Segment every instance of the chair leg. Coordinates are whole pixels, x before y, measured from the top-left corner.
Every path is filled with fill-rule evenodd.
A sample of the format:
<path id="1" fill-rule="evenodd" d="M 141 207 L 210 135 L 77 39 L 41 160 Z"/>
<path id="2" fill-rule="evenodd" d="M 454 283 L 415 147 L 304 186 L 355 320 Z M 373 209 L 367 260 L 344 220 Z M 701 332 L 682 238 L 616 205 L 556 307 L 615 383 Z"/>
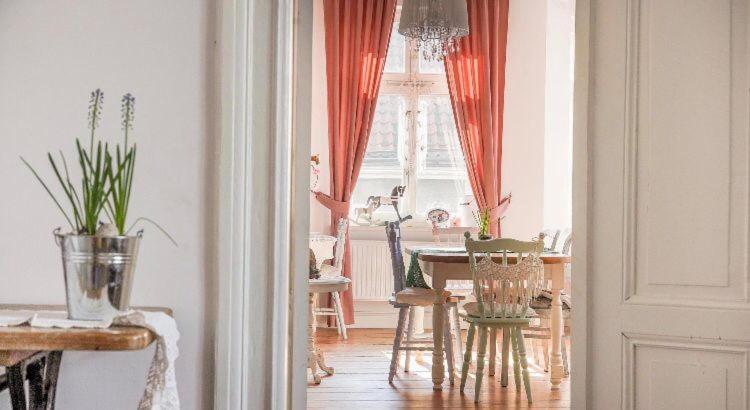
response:
<path id="1" fill-rule="evenodd" d="M 331 296 L 332 304 L 334 312 L 334 319 L 336 327 L 337 332 L 339 336 L 342 336 L 342 322 L 343 322 L 340 318 L 340 313 L 337 301 L 338 292 L 331 292 Z"/>
<path id="2" fill-rule="evenodd" d="M 404 328 L 404 322 L 406 321 L 409 308 L 407 307 L 403 307 L 399 309 L 399 317 L 394 340 L 392 357 L 390 366 L 389 383 L 392 383 L 394 376 L 395 376 L 399 359 L 401 343 L 403 338 Z"/>
<path id="3" fill-rule="evenodd" d="M 533 339 L 531 340 L 532 346 L 532 355 L 534 359 L 534 360 L 539 366 L 541 363 L 541 340 L 539 339 Z"/>
<path id="4" fill-rule="evenodd" d="M 528 403 L 532 403 L 532 397 L 528 367 L 527 359 L 526 355 L 525 342 L 522 330 L 519 327 L 515 328 L 516 337 L 518 341 L 521 368 L 522 368 L 524 388 L 525 388 Z"/>
<path id="5" fill-rule="evenodd" d="M 445 308 L 444 321 L 445 323 L 443 327 L 444 337 L 444 342 L 446 349 L 446 353 L 445 357 L 447 362 L 447 366 L 449 374 L 449 382 L 452 387 L 455 383 L 455 367 L 454 369 L 455 360 L 453 346 L 454 348 L 453 341 L 451 331 L 450 321 L 449 308 Z"/>
<path id="6" fill-rule="evenodd" d="M 565 338 L 563 338 L 562 342 L 561 351 L 565 376 L 570 376 L 568 357 L 567 347 L 565 342 Z"/>
<path id="7" fill-rule="evenodd" d="M 471 361 L 473 344 L 475 332 L 476 327 L 474 323 L 470 323 L 467 335 L 466 348 L 462 368 L 461 374 L 461 378 L 460 391 L 463 392 L 465 387 L 466 382 L 469 368 Z"/>
<path id="8" fill-rule="evenodd" d="M 339 334 L 343 337 L 344 341 L 348 339 L 346 325 L 344 320 L 343 309 L 339 292 L 334 292 L 332 293 L 336 315 L 337 326 Z"/>
<path id="9" fill-rule="evenodd" d="M 518 340 L 516 336 L 516 330 L 514 327 L 505 328 L 508 330 L 511 339 L 513 351 L 514 371 L 514 378 L 516 391 L 519 392 L 521 391 L 521 377 L 519 351 Z"/>
<path id="10" fill-rule="evenodd" d="M 480 394 L 484 368 L 484 362 L 487 345 L 487 332 L 488 328 L 480 325 L 479 328 L 479 343 L 477 357 L 476 379 L 475 384 L 475 403 L 478 403 Z"/>
<path id="11" fill-rule="evenodd" d="M 510 340 L 510 332 L 509 328 L 503 328 L 502 348 L 501 365 L 501 387 L 507 387 L 508 383 L 509 360 Z"/>
<path id="12" fill-rule="evenodd" d="M 407 342 L 414 340 L 414 331 L 415 309 L 413 307 L 409 307 L 408 320 L 406 338 Z M 405 360 L 404 371 L 408 373 L 410 369 L 411 355 L 411 351 L 407 350 L 405 353 Z M 406 346 L 411 346 L 408 342 Z"/>
<path id="13" fill-rule="evenodd" d="M 462 344 L 461 321 L 458 312 L 458 308 L 456 304 L 451 310 L 453 318 L 454 326 L 454 333 L 456 341 L 457 352 L 458 356 L 458 362 L 462 361 L 461 360 L 461 355 L 463 351 Z"/>
<path id="14" fill-rule="evenodd" d="M 488 375 L 492 377 L 495 375 L 496 360 L 497 340 L 497 328 L 490 329 L 489 354 L 489 364 Z"/>
<path id="15" fill-rule="evenodd" d="M 544 370 L 545 372 L 549 372 L 550 368 L 550 339 L 544 339 L 542 343 L 543 348 Z M 540 321 L 541 325 L 549 330 L 551 327 L 550 321 L 546 319 Z M 551 333 L 548 334 L 551 336 Z"/>

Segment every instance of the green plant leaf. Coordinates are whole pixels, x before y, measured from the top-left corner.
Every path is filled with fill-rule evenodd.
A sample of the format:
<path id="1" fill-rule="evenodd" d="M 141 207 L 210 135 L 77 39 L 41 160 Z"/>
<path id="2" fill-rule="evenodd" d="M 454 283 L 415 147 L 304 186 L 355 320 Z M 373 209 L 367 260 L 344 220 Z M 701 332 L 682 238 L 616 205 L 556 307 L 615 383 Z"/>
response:
<path id="1" fill-rule="evenodd" d="M 19 157 L 22 161 L 29 169 L 40 183 L 57 206 L 69 224 L 72 230 L 76 229 L 73 224 L 70 218 L 63 208 L 62 206 L 55 196 L 51 191 L 47 185 L 41 178 L 34 168 L 22 157 Z"/>

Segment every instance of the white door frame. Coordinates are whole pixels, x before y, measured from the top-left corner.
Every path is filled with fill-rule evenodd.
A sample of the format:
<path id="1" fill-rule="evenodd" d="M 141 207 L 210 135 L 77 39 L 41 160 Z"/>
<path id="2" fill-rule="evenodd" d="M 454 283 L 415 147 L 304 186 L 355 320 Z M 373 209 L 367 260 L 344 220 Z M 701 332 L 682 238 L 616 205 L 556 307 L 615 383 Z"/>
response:
<path id="1" fill-rule="evenodd" d="M 309 153 L 312 2 L 289 0 L 223 0 L 219 7 L 218 52 L 218 132 L 220 140 L 217 210 L 218 313 L 216 319 L 215 379 L 214 406 L 219 409 L 277 409 L 304 408 L 306 380 L 307 241 L 309 226 Z"/>
<path id="2" fill-rule="evenodd" d="M 216 251 L 218 271 L 218 308 L 216 330 L 214 407 L 218 409 L 302 408 L 306 406 L 307 241 L 309 225 L 310 80 L 311 76 L 312 0 L 223 0 L 219 7 L 218 54 L 218 127 L 220 150 L 217 210 L 218 238 Z M 576 0 L 575 24 L 575 67 L 573 131 L 573 290 L 575 324 L 572 337 L 572 408 L 585 409 L 587 402 L 588 268 L 590 218 L 587 210 L 590 197 L 588 121 L 589 86 L 590 0 Z"/>
<path id="3" fill-rule="evenodd" d="M 588 282 L 590 217 L 588 211 L 588 206 L 591 196 L 589 170 L 589 142 L 588 131 L 589 127 L 588 108 L 589 103 L 590 25 L 590 0 L 575 0 L 575 48 L 573 110 L 573 162 L 572 191 L 572 228 L 574 243 L 572 250 L 572 298 L 575 302 L 572 308 L 573 323 L 571 341 L 571 408 L 576 409 L 587 409 L 589 383 L 587 373 L 588 352 L 587 348 L 589 321 L 587 305 L 589 299 Z"/>

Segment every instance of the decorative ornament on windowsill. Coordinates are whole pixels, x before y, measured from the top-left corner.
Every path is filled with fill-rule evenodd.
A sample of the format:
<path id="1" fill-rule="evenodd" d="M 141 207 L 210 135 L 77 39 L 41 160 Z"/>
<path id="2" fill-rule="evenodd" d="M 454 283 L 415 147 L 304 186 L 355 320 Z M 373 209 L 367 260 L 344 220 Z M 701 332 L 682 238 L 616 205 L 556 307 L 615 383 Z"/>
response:
<path id="1" fill-rule="evenodd" d="M 130 297 L 142 231 L 133 236 L 129 234 L 138 222 L 145 221 L 154 225 L 176 245 L 173 239 L 158 224 L 147 218 L 137 218 L 130 228 L 126 226 L 132 190 L 136 156 L 136 144 L 129 145 L 129 135 L 133 127 L 135 99 L 130 93 L 122 96 L 121 109 L 123 145 L 103 143 L 97 135 L 103 107 L 103 93 L 98 89 L 91 93 L 88 116 L 88 127 L 91 133 L 88 149 L 76 138 L 77 161 L 71 164 L 80 167 L 81 179 L 80 186 L 76 187 L 71 179 L 70 169 L 62 150 L 57 160 L 50 152 L 47 157 L 64 197 L 62 203 L 34 168 L 22 156 L 21 159 L 49 195 L 70 226 L 70 233 L 61 233 L 61 227 L 54 230 L 54 237 L 62 253 L 66 290 L 66 298 L 69 318 L 76 320 L 99 320 L 112 319 L 129 310 Z M 102 223 L 100 217 L 103 212 L 110 223 Z"/>
<path id="2" fill-rule="evenodd" d="M 444 228 L 448 226 L 450 219 L 450 214 L 447 210 L 439 208 L 431 209 L 427 214 L 427 221 L 431 224 L 433 237 L 439 238 L 439 228 Z"/>
<path id="3" fill-rule="evenodd" d="M 473 215 L 479 229 L 478 235 L 478 239 L 483 240 L 488 240 L 492 239 L 490 232 L 490 228 L 493 223 L 500 223 L 501 220 L 504 219 L 504 215 L 511 201 L 511 193 L 501 200 L 497 207 L 480 209 L 478 212 L 473 212 Z"/>
<path id="4" fill-rule="evenodd" d="M 422 52 L 424 59 L 428 61 L 442 61 L 447 54 L 456 50 L 458 46 L 458 38 L 469 35 L 468 14 L 466 0 L 404 0 L 400 18 L 398 32 L 406 37 L 412 38 L 417 41 L 417 46 Z"/>
<path id="5" fill-rule="evenodd" d="M 373 217 L 374 212 L 381 206 L 381 196 L 369 196 L 365 207 L 354 208 L 355 216 L 354 222 L 360 225 L 370 226 L 377 224 Z M 364 218 L 365 222 L 362 222 L 362 218 Z"/>
<path id="6" fill-rule="evenodd" d="M 355 208 L 355 219 L 351 221 L 358 225 L 363 226 L 377 226 L 384 225 L 384 223 L 373 218 L 374 212 L 383 205 L 392 205 L 400 222 L 403 222 L 411 217 L 401 217 L 398 204 L 405 192 L 406 186 L 395 186 L 392 190 L 390 196 L 383 195 L 379 196 L 369 196 L 365 207 Z M 361 222 L 363 218 L 365 222 Z"/>

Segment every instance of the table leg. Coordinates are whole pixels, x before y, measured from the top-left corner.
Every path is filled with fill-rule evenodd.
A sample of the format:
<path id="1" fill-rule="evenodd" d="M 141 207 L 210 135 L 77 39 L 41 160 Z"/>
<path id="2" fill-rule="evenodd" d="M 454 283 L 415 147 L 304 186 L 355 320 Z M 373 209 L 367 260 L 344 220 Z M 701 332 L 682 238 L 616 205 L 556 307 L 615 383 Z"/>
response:
<path id="1" fill-rule="evenodd" d="M 315 344 L 316 322 L 313 311 L 314 307 L 314 293 L 309 294 L 308 319 L 308 367 L 312 372 L 314 383 L 319 385 L 321 382 L 321 378 L 317 371 L 318 367 L 319 368 L 329 375 L 334 375 L 334 368 L 326 366 L 323 354 L 317 349 Z"/>
<path id="2" fill-rule="evenodd" d="M 433 281 L 432 285 L 435 292 L 435 298 L 433 306 L 432 318 L 433 322 L 433 329 L 434 349 L 432 357 L 432 368 L 433 390 L 437 391 L 442 390 L 442 384 L 445 378 L 444 359 L 444 319 L 444 305 L 445 301 L 443 297 L 446 282 L 444 276 L 437 272 L 433 272 Z"/>
<path id="3" fill-rule="evenodd" d="M 564 370 L 561 352 L 563 327 L 561 291 L 564 286 L 564 264 L 552 264 L 544 266 L 550 270 L 550 275 L 552 279 L 551 333 L 551 349 L 552 351 L 550 361 L 550 373 L 552 389 L 559 389 L 560 384 L 564 376 Z"/>
<path id="4" fill-rule="evenodd" d="M 56 397 L 56 390 L 63 351 L 52 351 L 47 358 L 47 363 L 45 375 L 45 395 L 44 399 L 47 404 L 46 405 L 48 409 L 53 410 Z"/>
<path id="5" fill-rule="evenodd" d="M 309 293 L 308 320 L 308 367 L 311 371 L 315 385 L 321 383 L 321 379 L 317 372 L 317 355 L 315 343 L 315 317 L 313 313 L 314 305 L 314 293 Z"/>
<path id="6" fill-rule="evenodd" d="M 11 400 L 11 408 L 14 410 L 26 410 L 27 406 L 24 386 L 24 382 L 26 378 L 26 362 L 21 362 L 6 369 L 8 386 Z"/>
<path id="7" fill-rule="evenodd" d="M 38 353 L 6 369 L 7 386 L 10 391 L 11 405 L 13 410 L 26 410 L 27 408 L 35 410 L 54 410 L 55 397 L 62 352 L 57 351 Z M 26 379 L 29 383 L 28 396 L 28 404 L 24 385 Z"/>

